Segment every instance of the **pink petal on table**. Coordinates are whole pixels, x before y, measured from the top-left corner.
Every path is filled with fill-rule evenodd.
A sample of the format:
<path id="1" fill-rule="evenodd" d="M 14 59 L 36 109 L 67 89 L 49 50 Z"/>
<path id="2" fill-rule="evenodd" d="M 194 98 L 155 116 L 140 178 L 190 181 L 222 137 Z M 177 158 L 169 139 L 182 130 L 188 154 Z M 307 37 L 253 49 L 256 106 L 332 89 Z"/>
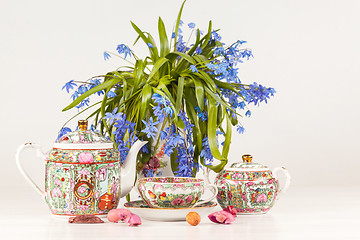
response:
<path id="1" fill-rule="evenodd" d="M 129 210 L 125 209 L 113 209 L 109 211 L 107 217 L 110 222 L 113 222 L 118 223 L 120 221 L 124 221 L 132 214 Z"/>
<path id="2" fill-rule="evenodd" d="M 223 211 L 231 213 L 234 217 L 237 217 L 237 210 L 233 207 L 235 206 L 229 205 L 231 206 L 227 206 L 227 208 L 224 208 Z"/>
<path id="3" fill-rule="evenodd" d="M 139 216 L 135 214 L 132 214 L 124 220 L 126 221 L 124 222 L 128 223 L 129 226 L 136 226 L 141 225 L 141 220 Z"/>
<path id="4" fill-rule="evenodd" d="M 212 222 L 217 223 L 224 224 L 228 224 L 235 221 L 235 217 L 230 213 L 226 211 L 217 211 L 219 212 L 215 212 L 209 215 L 208 216 L 208 217 Z"/>

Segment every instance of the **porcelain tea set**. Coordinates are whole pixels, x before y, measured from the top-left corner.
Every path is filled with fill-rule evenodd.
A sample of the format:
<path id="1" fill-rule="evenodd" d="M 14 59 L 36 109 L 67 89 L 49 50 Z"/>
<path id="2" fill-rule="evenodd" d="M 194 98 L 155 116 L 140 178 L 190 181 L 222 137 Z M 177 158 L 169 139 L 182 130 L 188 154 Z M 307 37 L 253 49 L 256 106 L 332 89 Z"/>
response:
<path id="1" fill-rule="evenodd" d="M 120 198 L 126 195 L 132 190 L 136 175 L 136 162 L 137 154 L 146 142 L 138 140 L 133 145 L 129 151 L 124 163 L 120 163 L 120 152 L 114 147 L 113 143 L 97 132 L 87 129 L 87 121 L 80 120 L 77 131 L 70 132 L 59 138 L 54 144 L 52 149 L 46 154 L 42 153 L 40 145 L 33 143 L 27 143 L 19 147 L 16 154 L 16 163 L 21 173 L 37 192 L 44 198 L 53 214 L 59 216 L 68 216 L 90 214 L 104 216 L 112 209 L 117 208 Z M 148 219 L 155 220 L 183 220 L 187 212 L 195 210 L 206 213 L 218 205 L 212 201 L 215 197 L 222 208 L 232 205 L 236 208 L 238 214 L 255 214 L 267 212 L 274 204 L 276 198 L 280 192 L 284 192 L 288 188 L 290 181 L 290 176 L 285 168 L 277 168 L 272 172 L 265 166 L 251 162 L 252 157 L 244 154 L 242 163 L 233 163 L 230 168 L 222 170 L 217 176 L 214 184 L 205 184 L 204 179 L 179 177 L 154 177 L 138 179 L 135 185 L 142 200 L 125 203 L 126 207 Z M 38 156 L 45 160 L 45 191 L 40 189 L 24 170 L 21 164 L 21 153 L 28 148 L 35 149 Z M 277 174 L 280 170 L 287 176 L 284 187 L 280 189 Z M 211 190 L 211 197 L 205 200 L 200 199 L 206 189 Z"/>

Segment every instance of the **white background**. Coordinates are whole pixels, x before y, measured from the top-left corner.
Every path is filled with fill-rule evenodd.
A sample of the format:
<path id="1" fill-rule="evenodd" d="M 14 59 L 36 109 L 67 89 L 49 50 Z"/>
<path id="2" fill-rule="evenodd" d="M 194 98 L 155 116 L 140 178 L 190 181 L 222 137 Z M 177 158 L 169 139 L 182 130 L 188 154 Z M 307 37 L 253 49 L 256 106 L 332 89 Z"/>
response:
<path id="1" fill-rule="evenodd" d="M 244 83 L 258 82 L 275 88 L 277 92 L 267 105 L 252 108 L 252 117 L 242 119 L 246 131 L 242 136 L 234 133 L 229 156 L 229 162 L 239 162 L 242 154 L 251 153 L 256 161 L 272 167 L 285 166 L 292 175 L 292 185 L 289 194 L 275 208 L 273 214 L 247 221 L 243 219 L 230 232 L 244 236 L 260 236 L 257 230 L 262 226 L 266 227 L 264 236 L 269 233 L 274 239 L 291 239 L 287 236 L 301 236 L 294 229 L 308 230 L 314 233 L 312 237 L 320 237 L 327 232 L 329 237 L 344 236 L 346 226 L 346 233 L 355 236 L 358 219 L 357 194 L 359 184 L 358 169 L 360 165 L 360 103 L 359 99 L 360 81 L 360 32 L 359 1 L 311 0 L 288 1 L 282 0 L 265 1 L 255 0 L 191 0 L 186 3 L 182 17 L 186 23 L 193 22 L 206 31 L 208 21 L 212 19 L 214 28 L 219 28 L 224 42 L 229 44 L 239 39 L 248 41 L 247 47 L 253 50 L 254 58 L 240 66 L 239 76 Z M 0 0 L 0 67 L 1 71 L 0 116 L 1 135 L 0 140 L 1 171 L 0 176 L 1 198 L 6 201 L 2 211 L 9 215 L 15 213 L 7 206 L 15 206 L 10 197 L 15 197 L 19 216 L 40 214 L 37 219 L 24 218 L 24 225 L 33 222 L 35 227 L 47 224 L 45 206 L 35 194 L 16 169 L 14 155 L 18 146 L 26 142 L 35 142 L 43 145 L 44 152 L 50 148 L 62 124 L 77 112 L 60 112 L 70 101 L 70 96 L 60 89 L 65 83 L 73 79 L 85 80 L 92 76 L 112 71 L 124 62 L 114 58 L 105 62 L 102 55 L 104 50 L 115 51 L 117 44 L 124 43 L 131 46 L 137 36 L 130 24 L 130 19 L 143 30 L 148 31 L 156 38 L 158 15 L 163 18 L 170 36 L 181 2 L 177 0 L 98 1 Z M 29 153 L 25 166 L 36 181 L 43 186 L 44 172 L 42 160 L 35 158 L 33 153 Z M 139 44 L 132 48 L 142 57 L 147 53 L 145 46 Z M 9 195 L 5 190 L 13 187 L 27 190 L 20 193 L 14 190 L 17 195 Z M 185 233 L 195 236 L 200 233 L 185 227 Z M 16 228 L 16 224 L 7 229 L 10 235 Z M 144 223 L 143 237 L 147 239 L 148 233 Z M 50 234 L 58 234 L 56 221 L 54 229 Z M 76 236 L 67 228 L 67 237 Z M 77 124 L 74 120 L 69 124 L 72 128 Z M 345 185 L 347 190 L 335 192 Z M 334 218 L 333 210 L 340 210 Z M 202 229 L 213 229 L 213 224 Z M 34 226 L 29 225 L 26 235 Z M 84 232 L 78 228 L 78 235 Z M 26 198 L 32 202 L 21 201 Z M 2 223 L 9 222 L 3 218 Z M 347 206 L 345 212 L 342 206 Z"/>
<path id="2" fill-rule="evenodd" d="M 229 44 L 239 39 L 248 41 L 247 46 L 253 50 L 254 58 L 240 66 L 239 76 L 244 83 L 258 82 L 275 88 L 278 93 L 266 104 L 252 108 L 252 117 L 242 119 L 246 132 L 242 136 L 234 132 L 229 158 L 230 162 L 239 161 L 242 154 L 251 153 L 255 160 L 271 167 L 284 166 L 291 172 L 293 185 L 339 185 L 360 183 L 357 175 L 360 158 L 360 103 L 358 96 L 360 87 L 359 76 L 360 34 L 359 1 L 315 1 L 311 0 L 291 1 L 229 1 L 192 0 L 186 3 L 183 13 L 183 19 L 186 23 L 193 22 L 206 31 L 208 22 L 212 19 L 214 28 L 221 28 L 222 41 Z M 75 114 L 76 110 L 60 112 L 70 101 L 70 95 L 60 89 L 64 83 L 73 79 L 85 80 L 92 76 L 106 73 L 125 63 L 115 57 L 105 62 L 102 55 L 104 50 L 115 51 L 117 44 L 124 43 L 131 46 L 137 36 L 130 24 L 130 19 L 143 30 L 148 31 L 157 39 L 157 24 L 158 16 L 162 17 L 170 34 L 182 1 L 65 1 L 13 1 L 1 0 L 0 21 L 1 114 L 1 158 L 2 170 L 0 185 L 25 185 L 14 164 L 14 155 L 17 147 L 26 142 L 34 142 L 44 145 L 44 151 L 49 149 L 63 123 Z M 39 183 L 43 181 L 42 160 L 29 159 L 29 171 Z M 139 42 L 133 49 L 141 56 L 147 54 L 144 44 Z M 69 126 L 73 128 L 77 121 L 72 121 Z"/>

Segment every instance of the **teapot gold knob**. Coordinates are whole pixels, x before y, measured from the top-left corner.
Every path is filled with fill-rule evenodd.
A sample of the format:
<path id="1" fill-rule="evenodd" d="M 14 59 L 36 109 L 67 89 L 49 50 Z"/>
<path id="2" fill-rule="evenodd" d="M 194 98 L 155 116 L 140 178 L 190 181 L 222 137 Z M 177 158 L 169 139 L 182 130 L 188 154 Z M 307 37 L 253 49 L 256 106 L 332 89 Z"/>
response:
<path id="1" fill-rule="evenodd" d="M 88 121 L 86 120 L 79 120 L 78 122 L 78 126 L 81 131 L 86 131 L 87 129 Z"/>
<path id="2" fill-rule="evenodd" d="M 249 154 L 246 154 L 242 156 L 243 162 L 250 163 L 251 163 L 253 157 Z"/>

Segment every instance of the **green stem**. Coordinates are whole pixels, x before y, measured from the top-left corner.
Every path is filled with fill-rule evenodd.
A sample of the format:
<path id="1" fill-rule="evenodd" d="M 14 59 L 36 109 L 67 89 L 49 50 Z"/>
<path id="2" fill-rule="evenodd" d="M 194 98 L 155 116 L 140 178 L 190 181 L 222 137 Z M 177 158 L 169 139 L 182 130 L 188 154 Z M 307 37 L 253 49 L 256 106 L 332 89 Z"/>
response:
<path id="1" fill-rule="evenodd" d="M 167 122 L 168 118 L 166 118 L 163 123 L 158 137 L 157 141 L 155 145 L 154 150 L 154 152 L 156 148 L 157 149 L 160 142 L 161 130 L 162 132 Z"/>
<path id="2" fill-rule="evenodd" d="M 118 57 L 133 65 L 134 67 L 135 65 L 135 64 L 129 61 L 117 54 L 112 52 L 106 51 L 106 52 Z"/>

